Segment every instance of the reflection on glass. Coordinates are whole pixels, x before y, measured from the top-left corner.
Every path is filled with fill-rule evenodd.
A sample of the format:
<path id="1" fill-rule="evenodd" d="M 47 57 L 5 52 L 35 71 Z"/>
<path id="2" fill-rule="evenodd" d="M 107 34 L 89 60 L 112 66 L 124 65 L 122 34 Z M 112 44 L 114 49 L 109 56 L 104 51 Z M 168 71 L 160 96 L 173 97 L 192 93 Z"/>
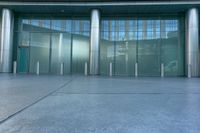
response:
<path id="1" fill-rule="evenodd" d="M 36 31 L 39 32 L 37 31 L 44 32 L 48 32 L 49 31 L 51 27 L 50 24 L 50 20 L 42 19 L 32 19 L 31 21 L 32 31 Z"/>
<path id="2" fill-rule="evenodd" d="M 152 18 L 132 19 L 134 20 L 123 18 L 125 19 L 116 19 L 106 20 L 102 19 L 101 23 L 101 27 L 100 58 L 101 58 L 100 62 L 101 66 L 100 68 L 101 74 L 108 74 L 108 63 L 106 62 L 108 58 L 106 55 L 113 55 L 113 59 L 114 69 L 115 75 L 134 75 L 134 65 L 137 61 L 138 65 L 138 72 L 140 76 L 160 76 L 161 63 L 164 63 L 165 76 L 180 76 L 184 75 L 184 50 L 183 35 L 180 30 L 182 28 L 179 24 L 182 20 L 178 18 L 169 19 L 160 17 L 151 19 Z M 113 45 L 113 49 L 110 51 L 105 50 L 109 45 L 110 42 Z"/>
<path id="3" fill-rule="evenodd" d="M 101 37 L 100 45 L 101 43 L 100 48 L 100 74 L 104 75 L 108 75 L 109 73 L 109 66 L 110 62 L 113 63 L 114 63 L 114 41 L 102 38 Z M 107 35 L 111 33 L 107 32 L 109 33 L 103 32 L 105 33 L 101 33 L 105 35 L 107 34 Z"/>
<path id="4" fill-rule="evenodd" d="M 184 35 L 183 26 L 179 24 L 183 21 L 181 16 L 167 18 L 163 16 L 151 18 L 150 17 L 130 18 L 106 19 L 102 19 L 101 24 L 100 49 L 100 73 L 108 75 L 109 73 L 109 63 L 113 62 L 113 74 L 118 75 L 134 75 L 135 71 L 135 64 L 137 61 L 139 75 L 144 76 L 160 76 L 160 69 L 161 63 L 164 63 L 165 71 L 165 76 L 180 76 L 184 75 Z M 40 61 L 41 71 L 43 73 L 59 73 L 60 66 L 60 62 L 64 62 L 64 73 L 84 73 L 84 63 L 89 61 L 89 53 L 90 23 L 89 19 L 55 18 L 35 18 L 19 18 L 18 25 L 18 29 L 17 33 L 19 37 L 17 42 L 18 44 L 18 60 L 20 63 L 28 62 L 30 69 L 26 66 L 20 65 L 19 71 L 23 72 L 28 71 L 32 73 L 35 72 L 35 66 L 37 61 Z"/>
<path id="5" fill-rule="evenodd" d="M 84 66 L 85 62 L 88 62 L 89 60 L 89 37 L 87 36 L 77 35 L 73 34 L 72 39 L 73 37 L 72 41 L 73 45 L 72 54 L 72 73 L 84 73 Z"/>
<path id="6" fill-rule="evenodd" d="M 139 76 L 160 76 L 160 65 L 161 67 L 160 58 L 160 47 L 161 43 L 160 39 L 159 39 L 152 37 L 153 33 L 149 33 L 151 34 L 146 34 L 146 36 L 141 36 L 143 37 L 139 40 L 138 41 L 138 72 Z M 141 34 L 143 35 L 144 33 L 142 32 Z"/>
<path id="7" fill-rule="evenodd" d="M 18 60 L 20 63 L 19 71 L 21 72 L 28 71 L 28 69 L 30 73 L 35 73 L 36 69 L 36 64 L 38 60 L 40 63 L 40 73 L 60 73 L 61 63 L 64 63 L 64 73 L 67 74 L 72 73 L 73 69 L 73 73 L 84 73 L 84 63 L 89 61 L 89 51 L 90 21 L 87 19 L 67 19 L 57 18 L 53 19 L 47 18 L 19 18 L 18 25 L 18 32 L 19 36 L 18 47 Z M 28 61 L 29 68 L 20 64 Z M 20 48 L 22 47 L 27 49 L 25 50 Z"/>
<path id="8" fill-rule="evenodd" d="M 52 35 L 52 39 L 51 56 L 51 70 L 50 68 L 51 73 L 56 73 L 56 74 L 60 73 L 61 63 L 64 63 L 64 72 L 65 74 L 69 74 L 71 69 L 71 34 L 67 33 L 53 33 Z"/>
<path id="9" fill-rule="evenodd" d="M 161 20 L 162 28 L 163 29 L 161 33 L 162 43 L 162 59 L 164 64 L 165 70 L 165 75 L 168 76 L 182 76 L 184 71 L 184 67 L 183 60 L 184 59 L 183 54 L 184 46 L 180 44 L 179 38 L 180 34 L 178 30 L 178 28 L 179 22 L 176 20 Z"/>
<path id="10" fill-rule="evenodd" d="M 49 61 L 50 45 L 50 34 L 48 33 L 31 33 L 30 51 L 30 70 L 29 68 L 30 73 L 35 73 L 36 71 L 36 64 L 39 60 L 40 66 L 40 73 L 48 73 L 49 71 Z"/>
<path id="11" fill-rule="evenodd" d="M 115 75 L 128 75 L 133 76 L 135 72 L 134 73 L 135 69 L 136 55 L 136 42 L 135 40 L 129 41 L 123 40 L 125 41 L 117 41 L 116 43 L 115 62 Z"/>

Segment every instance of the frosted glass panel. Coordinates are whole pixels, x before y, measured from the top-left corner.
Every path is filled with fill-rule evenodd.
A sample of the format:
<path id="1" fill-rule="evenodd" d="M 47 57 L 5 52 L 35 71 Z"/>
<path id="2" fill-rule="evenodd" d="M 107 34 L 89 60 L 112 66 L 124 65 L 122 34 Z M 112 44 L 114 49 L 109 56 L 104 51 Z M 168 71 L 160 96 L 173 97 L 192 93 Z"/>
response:
<path id="1" fill-rule="evenodd" d="M 135 69 L 136 55 L 136 41 L 123 41 L 119 42 L 116 42 L 116 53 L 115 70 L 115 75 L 128 75 L 133 76 L 135 72 L 134 73 Z"/>
<path id="2" fill-rule="evenodd" d="M 114 42 L 109 40 L 101 39 L 100 44 L 101 44 L 100 47 L 100 74 L 105 75 L 109 75 L 109 65 L 111 61 L 113 64 L 114 67 Z"/>
<path id="3" fill-rule="evenodd" d="M 158 39 L 155 37 L 153 36 L 152 38 L 153 32 L 139 32 L 138 34 L 142 36 L 138 41 L 138 71 L 140 76 L 160 76 L 160 65 L 161 67 L 160 58 L 160 48 L 161 42 L 159 38 Z M 157 34 L 159 34 L 158 32 Z"/>
<path id="4" fill-rule="evenodd" d="M 49 71 L 49 61 L 50 45 L 50 34 L 48 33 L 31 33 L 31 37 L 30 41 L 31 39 L 30 46 L 30 73 L 35 73 L 36 71 L 36 64 L 38 60 L 40 63 L 40 73 L 48 73 Z"/>
<path id="5" fill-rule="evenodd" d="M 55 73 L 56 74 L 60 73 L 61 63 L 64 63 L 64 72 L 65 74 L 69 74 L 71 69 L 71 34 L 67 33 L 53 33 L 52 36 L 52 40 L 51 57 L 51 73 Z"/>
<path id="6" fill-rule="evenodd" d="M 168 76 L 166 75 L 170 76 L 177 75 L 178 69 L 178 59 L 177 61 L 178 57 L 178 40 L 177 35 L 173 36 L 175 37 L 165 38 L 162 39 L 163 43 L 163 60 L 165 68 L 165 75 Z"/>
<path id="7" fill-rule="evenodd" d="M 165 75 L 168 76 L 183 76 L 184 70 L 184 61 L 183 63 L 184 58 L 183 54 L 184 50 L 184 45 L 180 42 L 183 42 L 184 36 L 180 36 L 184 34 L 185 33 L 180 33 L 179 34 L 178 29 L 180 22 L 177 20 L 162 20 L 161 23 L 161 25 L 163 29 L 161 33 L 162 43 L 162 61 L 164 64 Z"/>
<path id="8" fill-rule="evenodd" d="M 72 56 L 72 73 L 84 73 L 84 66 L 85 62 L 88 62 L 89 60 L 89 37 L 87 36 L 73 34 L 72 41 L 73 45 Z M 89 64 L 88 65 L 89 67 Z"/>

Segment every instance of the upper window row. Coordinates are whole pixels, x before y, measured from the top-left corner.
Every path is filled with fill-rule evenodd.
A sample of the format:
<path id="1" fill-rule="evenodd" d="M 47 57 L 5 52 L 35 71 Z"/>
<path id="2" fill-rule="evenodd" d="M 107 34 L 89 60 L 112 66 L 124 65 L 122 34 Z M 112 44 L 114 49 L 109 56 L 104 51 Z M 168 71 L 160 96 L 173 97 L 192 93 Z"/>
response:
<path id="1" fill-rule="evenodd" d="M 178 31 L 178 22 L 180 22 L 176 19 L 172 20 L 102 20 L 101 25 L 101 31 L 128 31 L 138 31 L 155 32 L 165 32 L 174 31 Z"/>
<path id="2" fill-rule="evenodd" d="M 135 31 L 142 32 L 171 32 L 178 31 L 179 23 L 178 19 L 174 19 L 170 20 L 102 20 L 101 23 L 101 31 L 104 32 L 131 32 Z M 63 20 L 56 20 L 36 19 L 22 19 L 21 23 L 19 24 L 20 26 L 20 31 L 24 31 L 43 32 L 70 32 L 80 34 L 84 34 L 84 32 L 87 32 L 87 35 L 90 31 L 90 20 Z"/>
<path id="3" fill-rule="evenodd" d="M 50 32 L 48 31 L 55 32 L 86 32 L 90 31 L 90 21 L 88 20 L 49 20 L 31 19 L 23 19 L 21 24 L 20 26 L 20 30 L 23 31 L 29 31 L 46 32 Z"/>

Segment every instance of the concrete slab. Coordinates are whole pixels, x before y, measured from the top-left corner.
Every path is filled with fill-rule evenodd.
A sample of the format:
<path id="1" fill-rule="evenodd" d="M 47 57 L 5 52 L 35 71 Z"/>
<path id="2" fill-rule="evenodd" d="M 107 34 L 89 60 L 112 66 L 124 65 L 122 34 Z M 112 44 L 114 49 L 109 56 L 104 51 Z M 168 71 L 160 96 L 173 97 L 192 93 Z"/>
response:
<path id="1" fill-rule="evenodd" d="M 79 76 L 75 78 L 71 78 L 71 82 L 66 85 L 64 85 L 59 89 L 50 95 L 19 113 L 0 124 L 0 132 L 5 133 L 61 133 L 65 132 L 74 133 L 153 133 L 199 133 L 200 131 L 200 87 L 200 79 L 174 78 L 123 78 L 119 77 L 115 78 L 101 77 L 87 77 Z M 68 78 L 68 77 L 61 78 L 57 77 L 50 77 L 36 77 L 45 81 L 42 82 L 52 81 L 48 84 L 47 88 L 52 85 L 53 86 L 54 82 L 58 83 Z M 41 89 L 37 89 L 38 93 L 39 93 Z M 31 79 L 35 77 L 30 77 Z"/>
<path id="2" fill-rule="evenodd" d="M 33 103 L 60 87 L 71 80 L 71 77 L 49 76 L 44 76 L 46 75 L 41 76 L 27 75 L 19 75 L 13 76 L 11 73 L 10 75 L 0 74 L 0 122 L 19 111 Z"/>

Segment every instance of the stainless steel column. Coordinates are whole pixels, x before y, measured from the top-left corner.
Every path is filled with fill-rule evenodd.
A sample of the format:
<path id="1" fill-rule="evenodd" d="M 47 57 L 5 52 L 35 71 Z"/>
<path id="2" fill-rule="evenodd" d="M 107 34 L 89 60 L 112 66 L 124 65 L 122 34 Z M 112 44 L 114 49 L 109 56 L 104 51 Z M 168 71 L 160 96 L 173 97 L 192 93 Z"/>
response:
<path id="1" fill-rule="evenodd" d="M 186 14 L 186 75 L 189 77 L 195 77 L 199 76 L 199 28 L 198 23 L 199 25 L 199 20 L 198 9 L 196 8 L 191 8 L 193 9 L 189 9 Z"/>
<path id="2" fill-rule="evenodd" d="M 99 74 L 99 51 L 100 47 L 99 45 L 100 29 L 100 14 L 99 10 L 95 9 L 93 9 L 91 13 L 91 26 L 90 43 L 90 68 L 89 66 L 90 70 L 90 74 L 92 75 L 96 75 Z"/>
<path id="3" fill-rule="evenodd" d="M 13 14 L 11 10 L 7 9 L 3 8 L 5 9 L 2 9 L 2 21 L 1 28 L 2 28 L 1 32 L 1 36 L 0 53 L 0 72 L 11 72 L 12 70 L 12 64 L 13 42 L 13 25 L 14 19 Z"/>

